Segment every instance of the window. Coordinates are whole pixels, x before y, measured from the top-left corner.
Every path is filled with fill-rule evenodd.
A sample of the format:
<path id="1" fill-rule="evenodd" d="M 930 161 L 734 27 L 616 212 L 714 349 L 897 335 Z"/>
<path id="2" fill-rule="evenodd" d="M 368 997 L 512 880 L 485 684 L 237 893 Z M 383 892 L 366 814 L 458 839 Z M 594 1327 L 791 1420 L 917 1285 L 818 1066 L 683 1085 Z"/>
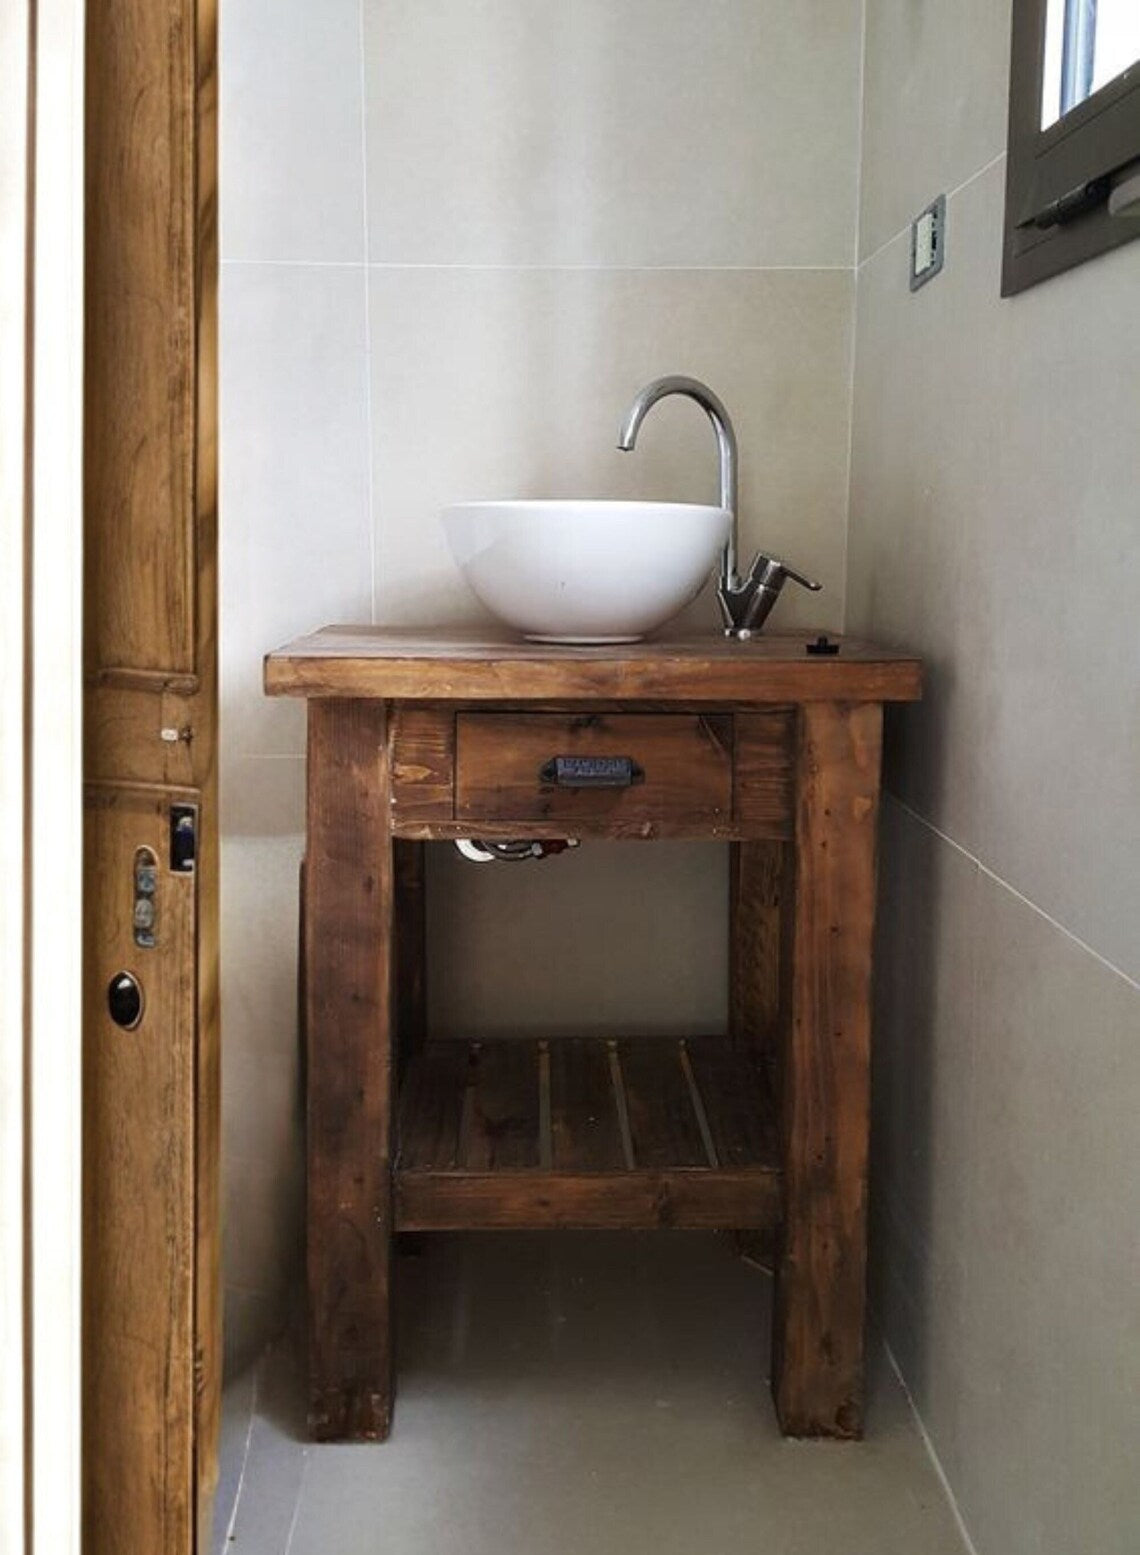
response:
<path id="1" fill-rule="evenodd" d="M 1140 235 L 1140 0 L 1014 0 L 1003 282 L 1003 295 L 1011 295 Z"/>

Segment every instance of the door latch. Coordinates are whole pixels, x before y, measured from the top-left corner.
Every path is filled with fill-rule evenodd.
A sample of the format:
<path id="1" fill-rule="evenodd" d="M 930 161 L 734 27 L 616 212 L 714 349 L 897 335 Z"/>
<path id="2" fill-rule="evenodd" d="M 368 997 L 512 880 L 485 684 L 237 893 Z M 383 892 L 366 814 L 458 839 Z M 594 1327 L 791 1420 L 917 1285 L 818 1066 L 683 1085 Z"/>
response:
<path id="1" fill-rule="evenodd" d="M 170 868 L 173 873 L 187 874 L 194 872 L 196 856 L 197 807 L 193 805 L 172 805 L 170 813 Z"/>

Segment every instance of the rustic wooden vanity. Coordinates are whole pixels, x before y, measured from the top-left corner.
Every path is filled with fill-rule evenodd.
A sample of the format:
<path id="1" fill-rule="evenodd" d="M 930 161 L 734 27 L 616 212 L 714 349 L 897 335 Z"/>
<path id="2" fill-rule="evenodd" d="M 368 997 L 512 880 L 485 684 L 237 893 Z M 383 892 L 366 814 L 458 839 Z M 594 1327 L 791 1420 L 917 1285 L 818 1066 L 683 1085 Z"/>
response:
<path id="1" fill-rule="evenodd" d="M 307 847 L 303 912 L 303 1011 L 306 1033 L 311 1430 L 321 1439 L 385 1437 L 393 1401 L 392 1264 L 394 1234 L 466 1228 L 764 1228 L 777 1233 L 772 1386 L 781 1427 L 789 1435 L 859 1436 L 862 1414 L 871 954 L 883 703 L 921 695 L 917 660 L 844 638 L 819 648 L 803 635 L 695 639 L 588 648 L 551 647 L 481 636 L 333 626 L 268 655 L 266 691 L 308 699 Z M 675 1039 L 433 1042 L 425 1029 L 423 843 L 436 839 L 695 839 L 732 844 L 730 1030 Z"/>

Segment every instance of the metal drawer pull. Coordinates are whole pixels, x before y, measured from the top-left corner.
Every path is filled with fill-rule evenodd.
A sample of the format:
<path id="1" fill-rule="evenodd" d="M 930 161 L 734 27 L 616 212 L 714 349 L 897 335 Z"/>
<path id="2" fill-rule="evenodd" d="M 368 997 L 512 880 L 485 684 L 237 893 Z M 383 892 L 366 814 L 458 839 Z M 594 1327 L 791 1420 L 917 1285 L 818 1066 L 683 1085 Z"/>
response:
<path id="1" fill-rule="evenodd" d="M 568 788 L 625 788 L 644 781 L 644 769 L 629 756 L 555 756 L 540 768 L 539 777 L 542 784 Z"/>

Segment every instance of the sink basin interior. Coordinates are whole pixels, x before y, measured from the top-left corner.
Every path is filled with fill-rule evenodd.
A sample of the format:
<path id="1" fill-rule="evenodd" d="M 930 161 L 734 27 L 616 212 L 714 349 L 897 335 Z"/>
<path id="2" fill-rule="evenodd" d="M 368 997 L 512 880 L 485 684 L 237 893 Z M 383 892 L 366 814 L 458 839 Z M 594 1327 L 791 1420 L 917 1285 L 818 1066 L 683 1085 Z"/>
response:
<path id="1" fill-rule="evenodd" d="M 667 622 L 695 598 L 711 575 L 731 528 L 728 508 L 682 503 L 592 500 L 514 500 L 465 503 L 445 509 L 441 520 L 454 558 L 475 595 L 497 618 L 538 642 L 598 643 L 635 641 Z"/>

